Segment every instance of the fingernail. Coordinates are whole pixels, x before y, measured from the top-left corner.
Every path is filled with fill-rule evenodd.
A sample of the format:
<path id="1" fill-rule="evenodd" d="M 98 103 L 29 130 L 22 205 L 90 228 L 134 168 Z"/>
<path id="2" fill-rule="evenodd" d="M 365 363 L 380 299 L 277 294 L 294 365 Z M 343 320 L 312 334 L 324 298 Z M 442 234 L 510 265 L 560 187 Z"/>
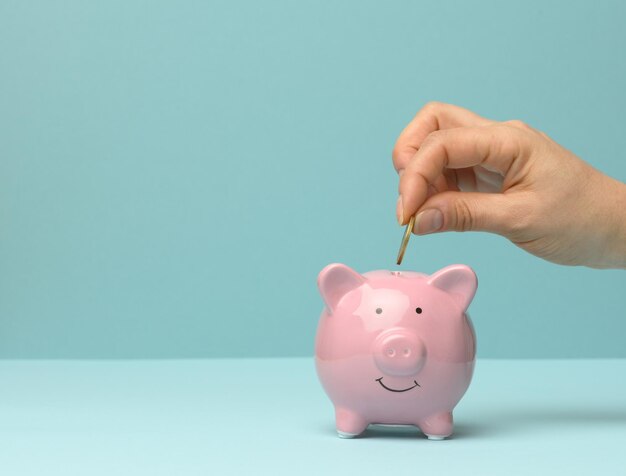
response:
<path id="1" fill-rule="evenodd" d="M 429 209 L 421 212 L 417 214 L 413 231 L 416 234 L 420 235 L 432 233 L 440 230 L 443 225 L 443 216 L 440 210 L 434 209 Z"/>
<path id="2" fill-rule="evenodd" d="M 402 225 L 403 221 L 403 205 L 402 196 L 399 196 L 397 202 L 396 213 L 399 224 Z"/>

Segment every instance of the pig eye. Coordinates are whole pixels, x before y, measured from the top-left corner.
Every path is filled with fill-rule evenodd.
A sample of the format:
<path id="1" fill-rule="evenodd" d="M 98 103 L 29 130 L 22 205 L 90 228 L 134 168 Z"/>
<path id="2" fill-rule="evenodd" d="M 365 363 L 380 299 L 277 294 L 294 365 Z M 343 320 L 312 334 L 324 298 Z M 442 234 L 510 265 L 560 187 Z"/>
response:
<path id="1" fill-rule="evenodd" d="M 417 314 L 421 314 L 422 312 L 422 308 L 418 307 L 415 310 L 415 311 Z"/>
<path id="2" fill-rule="evenodd" d="M 377 313 L 375 314 L 382 314 L 383 311 L 382 308 L 378 307 L 380 308 L 376 308 L 375 312 Z"/>

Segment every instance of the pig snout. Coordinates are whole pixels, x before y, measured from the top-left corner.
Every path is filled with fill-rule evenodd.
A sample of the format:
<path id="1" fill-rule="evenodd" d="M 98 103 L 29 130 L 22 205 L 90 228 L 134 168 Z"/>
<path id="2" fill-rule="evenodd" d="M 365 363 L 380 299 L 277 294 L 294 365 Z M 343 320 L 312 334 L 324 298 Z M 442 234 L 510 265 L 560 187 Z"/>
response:
<path id="1" fill-rule="evenodd" d="M 378 368 L 384 373 L 391 376 L 409 376 L 417 374 L 421 369 L 425 362 L 425 346 L 419 337 L 414 333 L 408 330 L 400 329 L 392 329 L 381 334 L 375 341 L 373 347 L 374 360 Z"/>

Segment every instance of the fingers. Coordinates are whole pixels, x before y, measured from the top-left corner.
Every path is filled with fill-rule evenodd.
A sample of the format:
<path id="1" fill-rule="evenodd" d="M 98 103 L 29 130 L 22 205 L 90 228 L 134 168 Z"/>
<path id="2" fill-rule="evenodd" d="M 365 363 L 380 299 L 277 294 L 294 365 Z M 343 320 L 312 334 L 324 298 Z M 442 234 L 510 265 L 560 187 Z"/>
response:
<path id="1" fill-rule="evenodd" d="M 506 178 L 510 169 L 519 159 L 527 156 L 524 143 L 526 131 L 509 125 L 496 124 L 482 127 L 465 127 L 440 131 L 430 134 L 408 164 L 401 175 L 399 189 L 401 198 L 398 213 L 400 223 L 404 224 L 426 202 L 429 185 L 434 185 L 448 169 L 461 169 L 480 165 L 488 170 L 497 172 Z"/>
<path id="2" fill-rule="evenodd" d="M 415 154 L 427 136 L 431 133 L 440 130 L 468 126 L 480 126 L 490 124 L 490 121 L 466 109 L 454 105 L 436 102 L 430 102 L 422 108 L 401 133 L 397 140 L 392 154 L 394 166 L 397 171 L 404 169 Z"/>
<path id="3" fill-rule="evenodd" d="M 475 192 L 451 192 L 437 194 L 429 198 L 417 214 L 413 233 L 420 234 L 426 234 L 441 231 L 485 231 L 499 234 L 511 239 L 523 240 L 523 234 L 527 230 L 526 223 L 530 214 L 528 210 L 530 201 L 526 201 L 503 194 L 495 194 Z"/>

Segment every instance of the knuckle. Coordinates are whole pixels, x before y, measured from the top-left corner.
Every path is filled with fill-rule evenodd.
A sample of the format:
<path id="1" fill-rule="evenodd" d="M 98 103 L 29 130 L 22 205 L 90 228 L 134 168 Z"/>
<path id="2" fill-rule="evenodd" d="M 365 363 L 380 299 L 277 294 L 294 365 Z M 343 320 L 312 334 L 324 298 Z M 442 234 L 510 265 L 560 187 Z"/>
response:
<path id="1" fill-rule="evenodd" d="M 398 172 L 405 169 L 410 165 L 414 152 L 410 147 L 395 146 L 392 152 L 392 162 L 395 169 Z"/>
<path id="2" fill-rule="evenodd" d="M 521 201 L 511 205 L 507 211 L 507 216 L 504 223 L 506 236 L 513 241 L 524 241 L 527 237 L 529 231 L 535 222 L 533 211 L 533 206 L 530 205 L 530 201 L 521 202 Z"/>
<path id="3" fill-rule="evenodd" d="M 552 141 L 551 137 L 546 133 L 540 130 L 537 131 L 542 138 L 547 139 L 551 141 Z"/>
<path id="4" fill-rule="evenodd" d="M 515 119 L 513 120 L 505 121 L 504 124 L 514 127 L 518 129 L 528 130 L 532 130 L 530 126 L 524 122 L 520 120 Z"/>
<path id="5" fill-rule="evenodd" d="M 453 228 L 458 231 L 471 231 L 474 227 L 474 218 L 471 209 L 469 205 L 464 199 L 460 199 L 455 201 L 454 205 L 455 219 L 455 223 L 453 223 Z"/>
<path id="6" fill-rule="evenodd" d="M 422 111 L 431 113 L 435 113 L 443 108 L 444 104 L 442 102 L 436 101 L 429 101 L 423 106 Z"/>
<path id="7" fill-rule="evenodd" d="M 401 154 L 401 149 L 397 144 L 392 150 L 392 159 L 395 165 L 396 163 L 396 166 L 398 162 Z"/>
<path id="8" fill-rule="evenodd" d="M 443 137 L 444 133 L 443 131 L 439 130 L 438 131 L 434 131 L 428 134 L 428 135 L 424 140 L 422 143 L 420 148 L 426 148 L 434 146 L 440 143 Z"/>

